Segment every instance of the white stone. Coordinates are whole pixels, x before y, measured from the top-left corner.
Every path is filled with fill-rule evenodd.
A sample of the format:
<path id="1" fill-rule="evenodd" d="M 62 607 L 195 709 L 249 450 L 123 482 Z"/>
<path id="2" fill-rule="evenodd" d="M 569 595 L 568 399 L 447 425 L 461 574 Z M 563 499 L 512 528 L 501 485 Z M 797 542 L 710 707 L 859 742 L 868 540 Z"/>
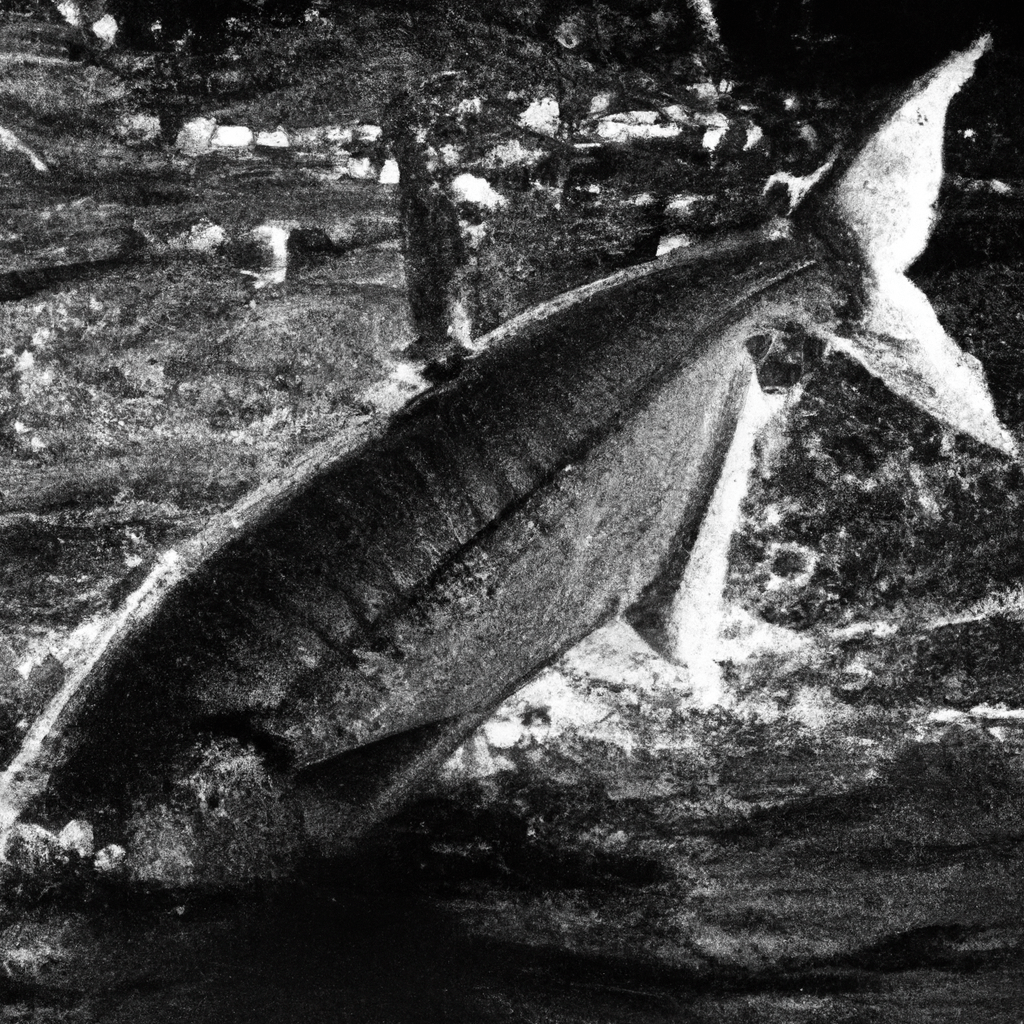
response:
<path id="1" fill-rule="evenodd" d="M 491 747 L 499 749 L 507 749 L 515 746 L 523 740 L 525 732 L 521 722 L 514 719 L 505 719 L 503 720 L 492 720 L 485 724 L 482 729 L 488 743 Z"/>
<path id="2" fill-rule="evenodd" d="M 819 137 L 817 132 L 810 124 L 802 124 L 798 134 L 802 141 L 812 149 L 818 148 L 819 142 Z"/>
<path id="3" fill-rule="evenodd" d="M 701 82 L 684 87 L 698 101 L 706 104 L 713 103 L 717 100 L 719 93 L 718 87 L 713 82 Z"/>
<path id="4" fill-rule="evenodd" d="M 383 185 L 397 185 L 400 181 L 400 170 L 397 160 L 393 159 L 389 159 L 385 161 L 378 177 L 378 182 Z"/>
<path id="5" fill-rule="evenodd" d="M 117 36 L 119 29 L 116 19 L 108 13 L 93 23 L 91 27 L 92 32 L 96 37 L 104 46 L 109 47 L 113 45 Z"/>
<path id="6" fill-rule="evenodd" d="M 608 142 L 625 143 L 637 141 L 665 140 L 676 138 L 680 135 L 682 130 L 678 124 L 631 124 L 607 118 L 598 122 L 597 129 L 597 134 Z"/>
<path id="7" fill-rule="evenodd" d="M 558 102 L 552 97 L 548 96 L 532 102 L 520 116 L 518 121 L 519 125 L 545 135 L 553 136 L 557 134 L 560 121 L 560 110 Z"/>
<path id="8" fill-rule="evenodd" d="M 112 873 L 123 868 L 126 861 L 126 852 L 124 848 L 116 844 L 109 844 L 97 853 L 94 862 L 94 866 L 97 871 L 103 873 Z"/>
<path id="9" fill-rule="evenodd" d="M 630 125 L 653 125 L 659 121 L 660 117 L 658 111 L 646 110 L 635 110 L 610 114 L 603 120 L 610 121 L 615 121 Z"/>
<path id="10" fill-rule="evenodd" d="M 193 252 L 207 253 L 212 252 L 224 245 L 227 240 L 226 232 L 221 226 L 208 221 L 202 221 L 192 226 L 188 231 L 177 236 L 169 243 L 172 248 L 183 248 Z"/>
<path id="11" fill-rule="evenodd" d="M 661 108 L 661 112 L 672 121 L 684 124 L 694 123 L 695 118 L 694 112 L 689 108 L 679 104 L 673 104 Z"/>
<path id="12" fill-rule="evenodd" d="M 79 5 L 72 0 L 61 0 L 56 6 L 58 11 L 68 24 L 74 27 L 81 27 L 82 23 L 82 17 Z"/>
<path id="13" fill-rule="evenodd" d="M 485 209 L 494 209 L 505 205 L 506 199 L 499 193 L 483 178 L 466 173 L 456 177 L 452 182 L 450 188 L 453 197 L 458 201 L 472 204 Z"/>
<path id="14" fill-rule="evenodd" d="M 347 161 L 344 169 L 347 176 L 359 180 L 366 180 L 376 177 L 377 173 L 370 159 L 365 157 L 361 158 L 352 158 Z"/>
<path id="15" fill-rule="evenodd" d="M 689 236 L 685 234 L 675 234 L 662 237 L 659 241 L 656 256 L 661 257 L 676 249 L 691 246 L 694 240 Z"/>
<path id="16" fill-rule="evenodd" d="M 596 116 L 604 113 L 610 109 L 614 102 L 615 98 L 611 92 L 604 92 L 595 95 L 590 101 L 589 112 L 591 116 Z"/>
<path id="17" fill-rule="evenodd" d="M 727 132 L 727 128 L 721 127 L 706 128 L 706 130 L 702 138 L 702 147 L 709 151 L 714 151 L 721 142 Z"/>
<path id="18" fill-rule="evenodd" d="M 352 128 L 345 128 L 338 126 L 329 126 L 324 128 L 308 130 L 314 134 L 316 139 L 322 139 L 332 146 L 348 146 L 353 142 L 354 133 Z"/>
<path id="19" fill-rule="evenodd" d="M 758 146 L 764 137 L 764 133 L 761 127 L 755 124 L 750 124 L 747 129 L 745 142 L 743 148 L 745 152 L 753 149 Z"/>
<path id="20" fill-rule="evenodd" d="M 364 143 L 375 143 L 380 139 L 383 133 L 382 127 L 371 124 L 362 124 L 355 127 L 352 133 L 352 139 L 357 142 Z"/>
<path id="21" fill-rule="evenodd" d="M 128 141 L 149 142 L 160 136 L 161 126 L 159 116 L 141 113 L 136 113 L 123 116 L 116 129 L 118 136 Z"/>
<path id="22" fill-rule="evenodd" d="M 496 169 L 505 167 L 524 166 L 531 166 L 537 163 L 541 155 L 538 150 L 527 148 L 517 139 L 513 139 L 495 146 L 484 157 L 482 162 L 485 167 Z"/>
<path id="23" fill-rule="evenodd" d="M 477 115 L 482 114 L 483 102 L 480 96 L 460 100 L 455 109 L 455 113 L 460 116 Z"/>
<path id="24" fill-rule="evenodd" d="M 80 819 L 74 819 L 67 824 L 58 836 L 58 842 L 65 851 L 73 852 L 84 858 L 92 856 L 94 849 L 94 833 L 92 825 L 87 821 Z"/>
<path id="25" fill-rule="evenodd" d="M 684 219 L 690 217 L 701 204 L 706 201 L 706 197 L 695 194 L 683 194 L 671 198 L 666 205 L 665 214 L 675 219 Z"/>
<path id="26" fill-rule="evenodd" d="M 253 143 L 253 133 L 251 129 L 245 126 L 235 125 L 220 125 L 215 128 L 211 138 L 211 145 L 215 148 L 231 148 L 236 149 L 250 147 Z"/>
<path id="27" fill-rule="evenodd" d="M 179 133 L 176 140 L 176 148 L 187 155 L 198 155 L 209 150 L 212 137 L 217 126 L 213 118 L 197 117 L 185 123 Z"/>
<path id="28" fill-rule="evenodd" d="M 316 149 L 322 147 L 326 140 L 325 129 L 315 127 L 291 130 L 290 139 L 293 146 L 302 150 Z"/>
<path id="29" fill-rule="evenodd" d="M 259 147 L 269 148 L 284 149 L 289 147 L 289 139 L 287 134 L 282 127 L 278 126 L 274 131 L 262 131 L 258 133 L 255 138 L 255 145 Z"/>

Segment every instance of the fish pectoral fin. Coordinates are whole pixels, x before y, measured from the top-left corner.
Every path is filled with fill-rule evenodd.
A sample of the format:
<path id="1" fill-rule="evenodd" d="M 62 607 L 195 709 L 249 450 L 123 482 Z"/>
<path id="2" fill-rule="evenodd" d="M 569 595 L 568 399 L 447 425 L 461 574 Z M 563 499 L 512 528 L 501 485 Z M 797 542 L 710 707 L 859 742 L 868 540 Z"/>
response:
<path id="1" fill-rule="evenodd" d="M 434 772 L 490 717 L 508 694 L 504 692 L 485 703 L 461 715 L 414 728 L 303 766 L 294 774 L 295 787 L 302 795 L 308 825 L 314 822 L 312 831 L 336 851 L 346 849 L 400 810 L 415 794 L 420 785 Z"/>

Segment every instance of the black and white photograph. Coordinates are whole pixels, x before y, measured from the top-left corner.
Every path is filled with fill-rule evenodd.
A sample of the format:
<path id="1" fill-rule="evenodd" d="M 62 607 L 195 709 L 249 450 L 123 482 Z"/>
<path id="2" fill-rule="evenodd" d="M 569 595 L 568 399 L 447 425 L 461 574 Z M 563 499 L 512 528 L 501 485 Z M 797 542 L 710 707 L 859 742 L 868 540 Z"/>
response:
<path id="1" fill-rule="evenodd" d="M 301 0 L 0 0 L 0 1022 L 78 1024 L 1024 1024 L 1024 22 L 996 0 Z"/>

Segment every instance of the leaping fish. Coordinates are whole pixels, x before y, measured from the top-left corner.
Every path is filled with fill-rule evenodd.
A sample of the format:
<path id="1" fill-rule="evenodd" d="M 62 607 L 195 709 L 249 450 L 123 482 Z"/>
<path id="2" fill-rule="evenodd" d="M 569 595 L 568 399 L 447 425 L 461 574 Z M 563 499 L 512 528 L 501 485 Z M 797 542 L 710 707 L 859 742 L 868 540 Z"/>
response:
<path id="1" fill-rule="evenodd" d="M 929 239 L 941 177 L 945 109 L 990 44 L 987 37 L 953 55 L 898 96 L 860 139 L 829 166 L 786 220 L 621 271 L 528 311 L 475 342 L 477 351 L 456 379 L 425 392 L 379 427 L 325 444 L 275 484 L 266 485 L 187 543 L 164 553 L 140 589 L 109 620 L 91 626 L 62 657 L 67 680 L 0 779 L 0 825 L 10 837 L 28 821 L 53 825 L 103 812 L 100 840 L 124 842 L 131 816 L 171 798 L 152 780 L 172 777 L 199 743 L 241 737 L 280 807 L 300 808 L 294 819 L 318 841 L 352 842 L 387 815 L 507 697 L 582 638 L 644 599 L 669 569 L 683 564 L 718 482 L 758 368 L 757 339 L 788 323 L 842 350 L 944 424 L 1012 456 L 1016 445 L 997 417 L 980 366 L 946 335 L 927 299 L 904 274 Z"/>

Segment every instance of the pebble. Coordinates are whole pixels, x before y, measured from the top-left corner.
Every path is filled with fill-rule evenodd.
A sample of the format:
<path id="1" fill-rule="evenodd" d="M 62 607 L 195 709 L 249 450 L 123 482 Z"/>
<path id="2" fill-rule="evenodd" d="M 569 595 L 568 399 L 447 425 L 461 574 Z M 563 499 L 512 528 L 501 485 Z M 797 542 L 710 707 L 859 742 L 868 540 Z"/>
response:
<path id="1" fill-rule="evenodd" d="M 397 160 L 393 159 L 387 159 L 381 169 L 378 179 L 379 184 L 386 185 L 397 185 L 400 181 L 400 172 Z"/>
<path id="2" fill-rule="evenodd" d="M 258 133 L 255 138 L 255 145 L 258 147 L 280 149 L 285 149 L 289 147 L 289 137 L 281 126 L 272 131 L 262 131 Z"/>
<path id="3" fill-rule="evenodd" d="M 116 19 L 108 13 L 91 24 L 91 29 L 95 37 L 102 43 L 104 47 L 109 47 L 113 46 L 119 29 Z"/>
<path id="4" fill-rule="evenodd" d="M 253 133 L 251 129 L 245 126 L 233 125 L 220 125 L 215 128 L 210 139 L 210 145 L 215 148 L 231 148 L 236 149 L 247 148 L 253 144 Z"/>
<path id="5" fill-rule="evenodd" d="M 80 819 L 74 819 L 67 824 L 57 837 L 59 843 L 62 849 L 68 852 L 73 852 L 84 858 L 92 856 L 94 849 L 94 833 L 92 825 L 87 821 Z"/>
<path id="6" fill-rule="evenodd" d="M 96 855 L 94 862 L 95 871 L 108 874 L 124 869 L 126 862 L 126 852 L 124 848 L 116 844 L 110 844 L 100 850 Z"/>
<path id="7" fill-rule="evenodd" d="M 217 126 L 213 118 L 199 117 L 186 122 L 178 134 L 175 147 L 186 155 L 192 156 L 207 152 L 210 148 L 212 138 Z"/>
<path id="8" fill-rule="evenodd" d="M 554 136 L 558 132 L 560 120 L 560 110 L 558 102 L 552 97 L 548 96 L 532 102 L 520 116 L 518 120 L 519 125 L 545 135 Z"/>
<path id="9" fill-rule="evenodd" d="M 352 132 L 352 139 L 357 142 L 364 143 L 376 143 L 381 137 L 383 133 L 383 129 L 378 125 L 366 124 L 360 124 Z"/>
<path id="10" fill-rule="evenodd" d="M 452 196 L 458 201 L 475 205 L 485 209 L 493 209 L 505 205 L 506 199 L 492 187 L 485 179 L 468 173 L 464 173 L 456 177 L 450 185 Z"/>
<path id="11" fill-rule="evenodd" d="M 367 180 L 371 178 L 377 177 L 377 173 L 370 159 L 363 156 L 363 158 L 350 158 L 344 168 L 346 176 L 359 180 Z"/>

